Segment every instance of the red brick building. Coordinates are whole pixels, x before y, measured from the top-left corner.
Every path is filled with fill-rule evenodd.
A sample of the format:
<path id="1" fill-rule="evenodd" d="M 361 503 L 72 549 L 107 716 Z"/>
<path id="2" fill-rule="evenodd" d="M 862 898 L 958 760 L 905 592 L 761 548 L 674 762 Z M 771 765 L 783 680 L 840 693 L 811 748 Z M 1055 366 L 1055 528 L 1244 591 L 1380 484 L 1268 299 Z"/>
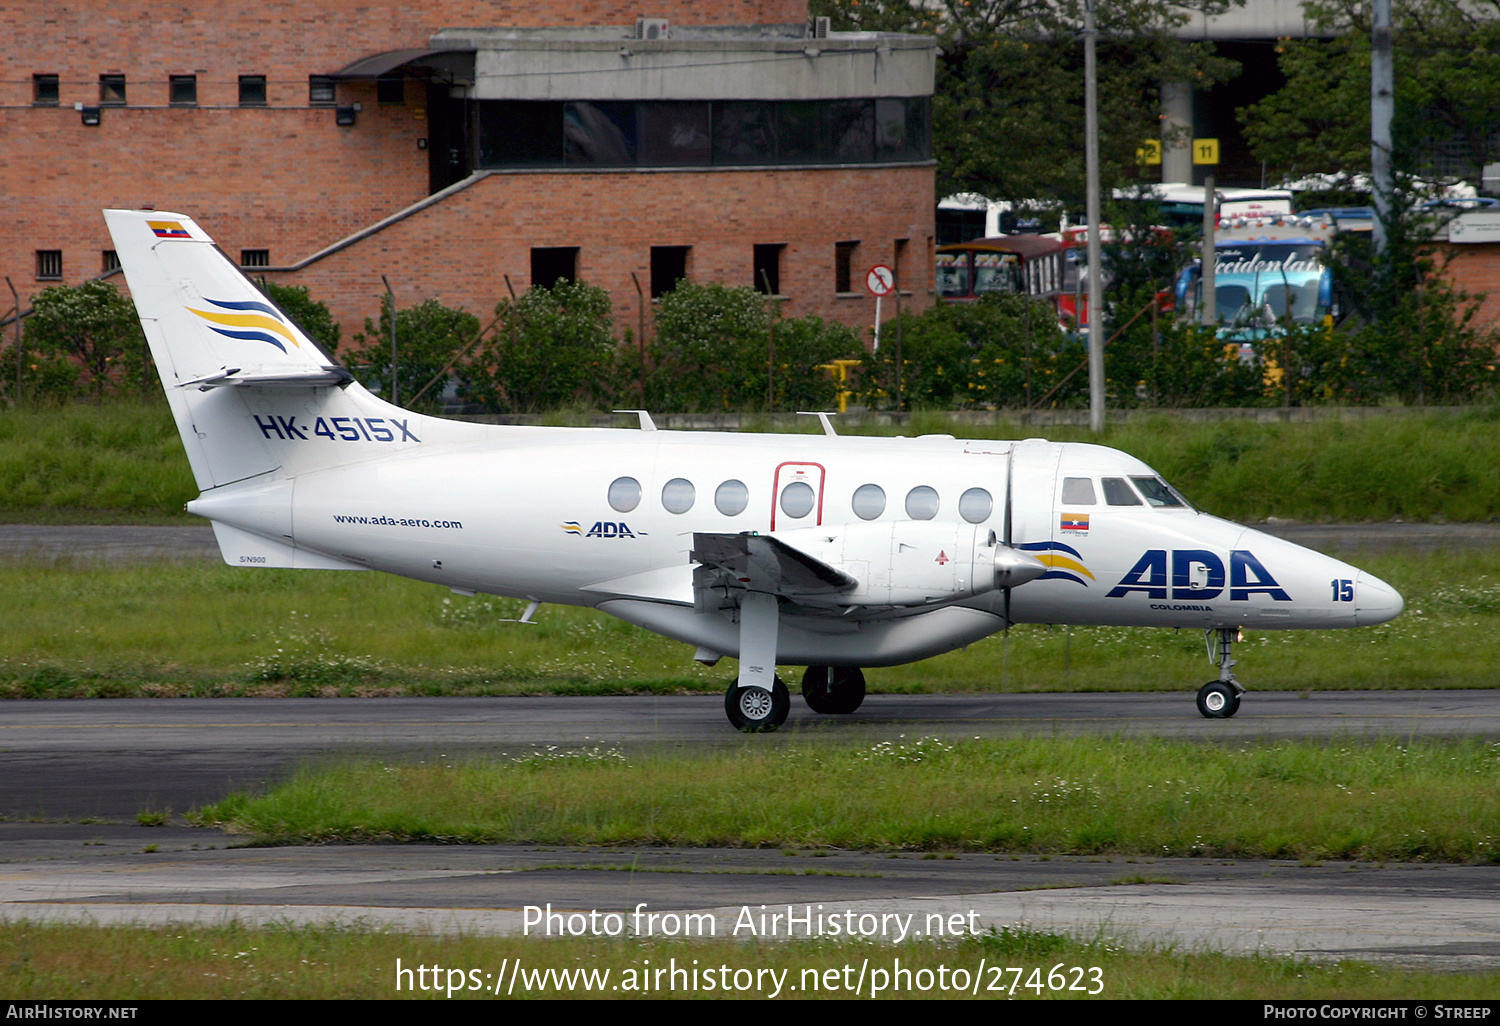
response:
<path id="1" fill-rule="evenodd" d="M 113 253 L 98 210 L 109 206 L 171 209 L 192 215 L 252 273 L 311 288 L 351 333 L 379 311 L 385 274 L 402 306 L 433 297 L 485 318 L 506 291 L 573 275 L 609 289 L 620 327 L 637 325 L 641 294 L 661 293 L 678 276 L 756 286 L 783 295 L 788 316 L 814 313 L 863 326 L 874 317 L 862 276 L 875 263 L 894 264 L 916 306 L 930 302 L 934 197 L 929 118 L 935 48 L 928 37 L 823 32 L 807 21 L 805 0 L 657 0 L 638 6 L 595 0 L 433 0 L 423 5 L 381 0 L 353 4 L 264 2 L 216 7 L 146 0 L 91 4 L 65 1 L 0 10 L 7 54 L 0 114 L 0 175 L 9 223 L 0 240 L 0 268 L 25 298 L 51 283 L 77 284 L 109 269 Z"/>

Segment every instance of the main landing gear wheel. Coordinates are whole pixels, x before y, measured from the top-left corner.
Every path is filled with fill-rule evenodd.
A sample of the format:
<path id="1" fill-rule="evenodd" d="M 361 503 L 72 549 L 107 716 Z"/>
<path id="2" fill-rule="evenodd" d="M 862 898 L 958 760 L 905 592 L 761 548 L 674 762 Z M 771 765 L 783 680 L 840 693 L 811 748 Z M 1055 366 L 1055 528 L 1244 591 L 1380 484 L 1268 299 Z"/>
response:
<path id="1" fill-rule="evenodd" d="M 807 667 L 801 686 L 801 692 L 809 708 L 816 713 L 829 714 L 845 714 L 854 712 L 862 703 L 866 694 L 866 687 L 863 672 L 859 668 L 835 667 L 816 665 Z"/>
<path id="2" fill-rule="evenodd" d="M 790 710 L 790 697 L 787 687 L 778 675 L 775 679 L 774 688 L 769 691 L 761 687 L 740 687 L 737 681 L 731 682 L 725 695 L 725 710 L 730 723 L 739 730 L 748 733 L 775 731 L 785 720 Z"/>
<path id="3" fill-rule="evenodd" d="M 1234 716 L 1239 707 L 1240 696 L 1231 685 L 1215 680 L 1204 685 L 1197 694 L 1197 706 L 1201 714 L 1207 718 L 1228 718 Z"/>

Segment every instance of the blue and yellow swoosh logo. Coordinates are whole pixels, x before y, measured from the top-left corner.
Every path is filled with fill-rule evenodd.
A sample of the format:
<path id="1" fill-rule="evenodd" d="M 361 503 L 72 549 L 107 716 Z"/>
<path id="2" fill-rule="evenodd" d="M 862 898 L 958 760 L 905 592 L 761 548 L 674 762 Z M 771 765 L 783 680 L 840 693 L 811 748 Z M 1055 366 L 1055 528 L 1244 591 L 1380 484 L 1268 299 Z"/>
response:
<path id="1" fill-rule="evenodd" d="M 206 301 L 226 312 L 201 310 L 187 307 L 189 311 L 209 322 L 211 330 L 231 338 L 268 342 L 284 352 L 288 352 L 285 341 L 300 349 L 300 344 L 288 323 L 271 305 L 260 301 L 217 301 L 205 297 Z"/>
<path id="2" fill-rule="evenodd" d="M 562 529 L 567 533 L 580 536 L 584 533 L 581 525 L 577 522 L 565 522 L 561 524 Z"/>
<path id="3" fill-rule="evenodd" d="M 1087 587 L 1089 581 L 1097 580 L 1083 563 L 1081 554 L 1070 546 L 1059 542 L 1050 541 L 1044 542 L 1023 544 L 1016 547 L 1031 554 L 1040 562 L 1049 567 L 1048 571 L 1039 576 L 1036 580 L 1056 579 L 1073 581 Z"/>

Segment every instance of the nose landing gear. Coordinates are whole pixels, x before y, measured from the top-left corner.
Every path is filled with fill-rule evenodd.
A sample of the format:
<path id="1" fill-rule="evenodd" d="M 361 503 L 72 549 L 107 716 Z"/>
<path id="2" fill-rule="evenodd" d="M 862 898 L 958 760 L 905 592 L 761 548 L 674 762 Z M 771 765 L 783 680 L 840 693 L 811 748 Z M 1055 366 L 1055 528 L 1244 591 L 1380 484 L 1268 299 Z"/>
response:
<path id="1" fill-rule="evenodd" d="M 1232 669 L 1236 662 L 1231 656 L 1231 649 L 1238 637 L 1238 628 L 1220 627 L 1205 629 L 1205 637 L 1210 659 L 1219 665 L 1219 678 L 1205 684 L 1197 693 L 1197 705 L 1200 712 L 1205 718 L 1228 718 L 1234 716 L 1238 710 L 1241 696 L 1246 690 L 1235 678 Z"/>

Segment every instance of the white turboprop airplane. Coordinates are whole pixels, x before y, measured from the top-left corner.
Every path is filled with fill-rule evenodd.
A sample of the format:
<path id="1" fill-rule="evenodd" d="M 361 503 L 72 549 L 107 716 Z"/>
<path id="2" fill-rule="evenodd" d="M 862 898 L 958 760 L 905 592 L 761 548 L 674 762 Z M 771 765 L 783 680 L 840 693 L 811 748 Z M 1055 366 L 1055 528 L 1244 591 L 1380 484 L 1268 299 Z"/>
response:
<path id="1" fill-rule="evenodd" d="M 1016 623 L 1202 628 L 1220 673 L 1197 693 L 1206 717 L 1234 716 L 1242 693 L 1230 653 L 1240 629 L 1318 629 L 1383 624 L 1401 613 L 1404 600 L 1390 585 L 1344 562 L 1196 510 L 1146 464 L 1122 452 L 1091 444 L 835 436 L 825 416 L 823 436 L 658 431 L 644 412 L 638 430 L 490 426 L 423 417 L 384 402 L 360 386 L 239 271 L 191 218 L 170 212 L 109 210 L 104 213 L 202 495 L 186 508 L 211 520 L 225 561 L 234 566 L 386 571 L 446 586 L 460 594 L 488 593 L 530 599 L 527 621 L 541 602 L 586 605 L 697 648 L 695 659 L 711 665 L 724 654 L 740 658 L 724 702 L 730 723 L 745 731 L 775 729 L 788 715 L 790 698 L 775 665 L 807 665 L 801 693 L 816 713 L 851 713 L 865 697 L 863 667 L 897 665 L 960 648 Z"/>

